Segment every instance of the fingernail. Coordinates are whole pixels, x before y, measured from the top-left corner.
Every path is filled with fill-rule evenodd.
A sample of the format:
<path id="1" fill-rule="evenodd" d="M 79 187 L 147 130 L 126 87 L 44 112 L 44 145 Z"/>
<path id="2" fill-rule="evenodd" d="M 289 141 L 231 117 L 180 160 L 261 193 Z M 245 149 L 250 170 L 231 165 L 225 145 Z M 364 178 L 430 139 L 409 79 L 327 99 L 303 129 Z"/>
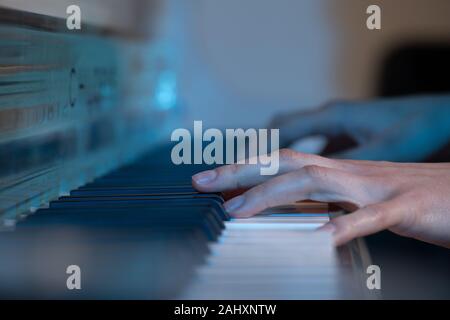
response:
<path id="1" fill-rule="evenodd" d="M 232 213 L 234 211 L 238 210 L 243 205 L 245 201 L 245 197 L 243 196 L 239 196 L 227 201 L 224 205 L 225 209 L 228 213 Z"/>
<path id="2" fill-rule="evenodd" d="M 196 184 L 207 184 L 211 182 L 215 179 L 217 175 L 216 171 L 212 170 L 206 170 L 208 171 L 201 172 L 197 174 L 195 174 L 192 178 Z"/>
<path id="3" fill-rule="evenodd" d="M 332 223 L 328 223 L 323 226 L 319 228 L 319 231 L 323 231 L 333 233 L 335 232 L 336 228 Z"/>

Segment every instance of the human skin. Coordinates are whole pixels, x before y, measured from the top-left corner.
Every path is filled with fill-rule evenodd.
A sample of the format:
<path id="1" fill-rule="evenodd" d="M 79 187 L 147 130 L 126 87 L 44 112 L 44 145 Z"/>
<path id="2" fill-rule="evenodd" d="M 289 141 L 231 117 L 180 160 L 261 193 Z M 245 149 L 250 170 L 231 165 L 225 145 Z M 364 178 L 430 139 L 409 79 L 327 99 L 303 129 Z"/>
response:
<path id="1" fill-rule="evenodd" d="M 336 203 L 351 212 L 333 219 L 321 229 L 332 231 L 335 245 L 341 245 L 355 238 L 365 236 L 386 229 L 403 236 L 417 239 L 434 244 L 450 248 L 450 163 L 431 164 L 427 163 L 399 163 L 380 161 L 346 160 L 327 158 L 315 155 L 299 153 L 288 149 L 281 149 L 280 154 L 280 170 L 276 176 L 260 176 L 260 165 L 238 164 L 227 165 L 196 174 L 192 178 L 193 187 L 202 192 L 221 192 L 245 189 L 243 193 L 229 200 L 224 204 L 225 208 L 233 217 L 240 218 L 251 217 L 267 208 L 290 203 L 301 200 L 311 200 L 323 202 Z"/>

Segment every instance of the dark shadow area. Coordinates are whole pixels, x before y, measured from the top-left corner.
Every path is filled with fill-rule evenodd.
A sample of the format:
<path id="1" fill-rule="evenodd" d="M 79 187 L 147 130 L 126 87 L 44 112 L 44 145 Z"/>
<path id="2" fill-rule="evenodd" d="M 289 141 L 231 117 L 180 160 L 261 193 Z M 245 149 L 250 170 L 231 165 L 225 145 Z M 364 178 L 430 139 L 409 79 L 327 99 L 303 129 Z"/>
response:
<path id="1" fill-rule="evenodd" d="M 450 45 L 432 44 L 415 44 L 413 45 L 406 45 L 392 51 L 386 58 L 383 64 L 379 78 L 378 89 L 379 95 L 383 97 L 388 97 L 418 94 L 437 94 L 450 92 Z"/>

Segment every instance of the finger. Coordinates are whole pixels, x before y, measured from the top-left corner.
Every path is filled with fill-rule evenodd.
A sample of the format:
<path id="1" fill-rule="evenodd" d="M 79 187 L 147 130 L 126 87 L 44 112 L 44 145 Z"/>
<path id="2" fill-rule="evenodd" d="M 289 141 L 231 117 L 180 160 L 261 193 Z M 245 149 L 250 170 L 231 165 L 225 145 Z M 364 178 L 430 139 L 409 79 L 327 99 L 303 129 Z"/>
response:
<path id="1" fill-rule="evenodd" d="M 344 215 L 334 219 L 320 229 L 325 229 L 334 230 L 334 241 L 337 246 L 344 244 L 356 238 L 369 235 L 392 227 L 400 223 L 401 218 L 401 214 L 400 210 L 402 201 L 399 199 L 395 199 L 386 202 L 370 205 L 358 210 L 353 213 Z"/>
<path id="2" fill-rule="evenodd" d="M 331 104 L 319 109 L 305 111 L 280 117 L 275 121 L 273 122 L 272 127 L 280 129 L 280 145 L 286 145 L 291 143 L 300 138 L 313 135 L 333 135 L 343 131 L 343 127 L 344 119 L 349 117 L 344 116 L 345 113 L 344 104 L 340 102 Z"/>
<path id="3" fill-rule="evenodd" d="M 270 207 L 287 204 L 303 200 L 311 200 L 324 202 L 347 203 L 351 203 L 358 208 L 366 204 L 369 199 L 365 191 L 371 189 L 367 186 L 363 186 L 365 179 L 350 173 L 336 169 L 316 166 L 307 166 L 302 169 L 273 178 L 249 190 L 240 196 L 236 197 L 225 203 L 225 208 L 232 216 L 239 217 L 250 217 Z"/>
<path id="4" fill-rule="evenodd" d="M 257 164 L 233 164 L 220 167 L 213 170 L 205 171 L 197 174 L 192 177 L 192 181 L 193 185 L 197 190 L 205 192 L 218 192 L 237 189 L 248 188 L 266 181 L 275 176 L 261 175 L 261 169 L 263 166 L 259 160 Z M 278 154 L 279 158 L 271 161 L 279 161 L 279 170 L 277 175 L 281 175 L 301 168 L 310 165 L 317 165 L 334 168 L 340 168 L 343 166 L 336 161 L 314 155 L 298 153 L 288 149 L 281 149 Z"/>
<path id="5" fill-rule="evenodd" d="M 358 160 L 339 159 L 337 161 L 341 162 L 340 166 L 346 168 L 354 173 L 367 176 L 394 175 L 398 175 L 400 174 L 404 176 L 409 175 L 416 176 L 420 172 L 424 172 L 425 174 L 431 170 L 435 173 L 442 172 L 443 174 L 448 173 L 450 166 L 448 163 L 418 163 L 398 162 L 380 161 Z M 347 166 L 343 166 L 344 162 Z"/>

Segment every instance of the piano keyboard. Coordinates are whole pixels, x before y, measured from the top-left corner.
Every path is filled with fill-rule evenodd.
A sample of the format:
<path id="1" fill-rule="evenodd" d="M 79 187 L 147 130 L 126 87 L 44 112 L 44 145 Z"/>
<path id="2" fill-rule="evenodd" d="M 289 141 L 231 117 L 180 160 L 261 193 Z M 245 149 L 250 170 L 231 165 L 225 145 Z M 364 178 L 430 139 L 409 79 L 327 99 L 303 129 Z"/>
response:
<path id="1" fill-rule="evenodd" d="M 329 234 L 314 232 L 315 229 L 327 221 L 327 217 L 316 217 L 300 214 L 295 216 L 279 218 L 274 216 L 227 222 L 226 227 L 218 242 L 210 245 L 211 253 L 205 265 L 201 266 L 183 298 L 190 299 L 329 299 L 339 298 L 338 275 L 338 265 Z"/>
<path id="2" fill-rule="evenodd" d="M 203 166 L 168 166 L 167 149 L 147 153 L 138 160 L 93 181 L 50 203 L 48 208 L 41 208 L 16 223 L 13 230 L 0 232 L 0 297 L 40 298 L 177 299 L 332 299 L 352 297 L 355 293 L 348 288 L 353 286 L 349 264 L 343 263 L 341 255 L 332 247 L 330 234 L 323 232 L 315 232 L 316 228 L 327 222 L 330 217 L 325 213 L 287 213 L 282 210 L 269 212 L 253 218 L 232 220 L 223 209 L 223 197 L 217 194 L 200 194 L 193 189 L 190 183 L 192 174 L 207 168 Z M 68 290 L 66 284 L 68 276 L 66 270 L 72 264 L 81 268 L 81 290 Z"/>

